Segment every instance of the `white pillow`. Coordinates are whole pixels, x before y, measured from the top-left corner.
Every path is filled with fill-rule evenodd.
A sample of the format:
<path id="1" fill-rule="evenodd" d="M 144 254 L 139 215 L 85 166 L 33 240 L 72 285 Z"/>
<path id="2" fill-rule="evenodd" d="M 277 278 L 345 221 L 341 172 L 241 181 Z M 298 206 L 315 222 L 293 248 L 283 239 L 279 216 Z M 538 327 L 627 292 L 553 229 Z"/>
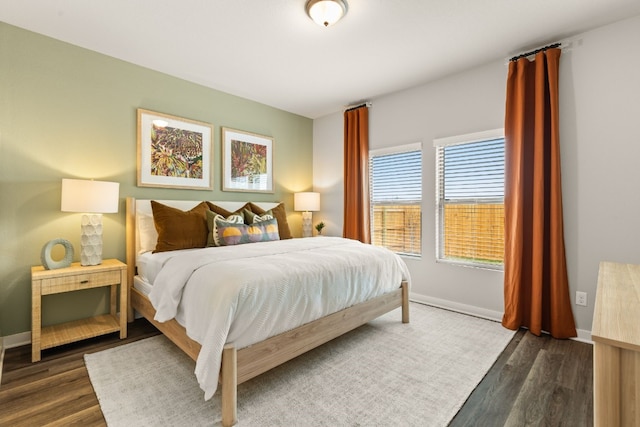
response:
<path id="1" fill-rule="evenodd" d="M 149 214 L 140 213 L 136 215 L 136 219 L 138 234 L 139 249 L 138 254 L 149 252 L 155 250 L 158 236 L 153 219 L 153 215 Z"/>

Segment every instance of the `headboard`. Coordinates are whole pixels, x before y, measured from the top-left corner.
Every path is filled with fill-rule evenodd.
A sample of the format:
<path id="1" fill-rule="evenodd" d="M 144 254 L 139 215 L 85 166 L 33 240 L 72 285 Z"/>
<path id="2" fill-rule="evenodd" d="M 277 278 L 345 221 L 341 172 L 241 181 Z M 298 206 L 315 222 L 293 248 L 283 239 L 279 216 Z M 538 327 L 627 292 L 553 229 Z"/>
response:
<path id="1" fill-rule="evenodd" d="M 132 197 L 126 198 L 126 259 L 128 275 L 128 285 L 132 287 L 134 277 L 136 273 L 137 257 L 141 249 L 141 237 L 140 228 L 144 227 L 143 239 L 153 239 L 157 240 L 157 233 L 153 221 L 153 212 L 151 206 L 151 199 L 136 199 Z M 184 200 L 167 200 L 153 199 L 162 204 L 184 210 L 189 210 L 203 201 L 201 200 L 194 201 Z M 236 201 L 209 201 L 212 203 L 231 212 L 235 211 L 243 206 L 248 202 Z M 265 210 L 273 209 L 281 203 L 277 202 L 252 202 L 256 205 Z"/>

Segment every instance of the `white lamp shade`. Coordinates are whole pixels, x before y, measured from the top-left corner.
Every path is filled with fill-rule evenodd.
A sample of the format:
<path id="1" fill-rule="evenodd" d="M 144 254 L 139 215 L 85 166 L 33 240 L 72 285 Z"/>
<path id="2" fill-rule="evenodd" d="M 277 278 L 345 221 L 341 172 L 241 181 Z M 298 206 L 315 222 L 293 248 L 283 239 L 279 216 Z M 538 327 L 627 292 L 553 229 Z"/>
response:
<path id="1" fill-rule="evenodd" d="M 294 194 L 294 210 L 299 211 L 320 211 L 320 194 L 316 192 L 301 192 Z"/>
<path id="2" fill-rule="evenodd" d="M 319 25 L 327 27 L 335 23 L 345 15 L 347 11 L 347 3 L 343 0 L 308 0 L 306 7 L 307 12 L 311 19 Z"/>
<path id="3" fill-rule="evenodd" d="M 86 180 L 68 179 L 62 179 L 61 211 L 66 212 L 99 213 L 117 213 L 119 202 L 119 183 L 113 182 Z"/>

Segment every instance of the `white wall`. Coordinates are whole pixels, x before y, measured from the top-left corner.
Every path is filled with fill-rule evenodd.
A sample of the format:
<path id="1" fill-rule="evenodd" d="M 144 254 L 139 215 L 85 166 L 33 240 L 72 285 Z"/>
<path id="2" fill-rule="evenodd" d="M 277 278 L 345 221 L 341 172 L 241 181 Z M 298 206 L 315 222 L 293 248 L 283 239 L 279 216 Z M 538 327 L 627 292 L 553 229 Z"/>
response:
<path id="1" fill-rule="evenodd" d="M 640 218 L 640 166 L 640 144 L 637 123 L 640 119 L 640 72 L 640 58 L 635 53 L 640 42 L 640 16 L 573 37 L 561 57 L 560 94 L 561 146 L 565 219 L 565 233 L 571 297 L 573 302 L 576 290 L 588 292 L 588 308 L 573 305 L 575 319 L 582 336 L 591 329 L 598 265 L 601 260 L 640 263 L 640 227 L 637 223 Z M 423 257 L 419 260 L 407 259 L 413 281 L 412 296 L 418 299 L 490 317 L 500 318 L 503 311 L 502 272 L 490 271 L 435 263 L 435 155 L 432 139 L 503 127 L 507 64 L 502 60 L 415 88 L 374 99 L 370 112 L 370 149 L 422 141 L 423 145 Z M 322 211 L 314 215 L 314 221 L 322 219 L 329 224 L 328 234 L 340 235 L 342 230 L 343 204 L 343 155 L 342 112 L 314 120 L 314 188 L 322 193 Z"/>
<path id="2" fill-rule="evenodd" d="M 572 47 L 561 56 L 560 95 L 560 107 L 565 225 L 565 238 L 572 302 L 577 290 L 588 292 L 588 307 L 573 306 L 579 329 L 591 330 L 599 261 L 611 261 L 640 264 L 640 126 L 640 57 L 636 54 L 640 43 L 640 15 L 636 17 L 580 35 L 572 43 Z"/>
<path id="3" fill-rule="evenodd" d="M 324 235 L 337 236 L 342 236 L 344 200 L 343 163 L 344 156 L 343 145 L 343 117 L 341 112 L 314 120 L 313 129 L 313 181 L 314 191 L 321 192 L 321 211 L 313 214 L 313 221 L 314 225 L 321 221 L 325 223 Z"/>

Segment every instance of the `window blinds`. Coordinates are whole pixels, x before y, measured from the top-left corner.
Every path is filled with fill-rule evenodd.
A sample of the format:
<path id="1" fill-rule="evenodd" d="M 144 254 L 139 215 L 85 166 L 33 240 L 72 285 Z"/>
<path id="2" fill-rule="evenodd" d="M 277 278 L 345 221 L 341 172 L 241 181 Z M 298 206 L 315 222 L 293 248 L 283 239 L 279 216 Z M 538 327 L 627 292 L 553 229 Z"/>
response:
<path id="1" fill-rule="evenodd" d="M 421 251 L 421 210 L 422 188 L 422 155 L 421 144 L 414 144 L 398 148 L 394 152 L 372 152 L 370 156 L 370 189 L 371 211 L 371 231 L 373 244 L 386 247 L 398 253 L 410 255 L 419 255 Z"/>
<path id="2" fill-rule="evenodd" d="M 504 246 L 504 137 L 484 141 L 437 146 L 436 164 L 437 176 L 438 259 L 473 265 L 479 265 L 500 268 L 503 260 Z"/>

